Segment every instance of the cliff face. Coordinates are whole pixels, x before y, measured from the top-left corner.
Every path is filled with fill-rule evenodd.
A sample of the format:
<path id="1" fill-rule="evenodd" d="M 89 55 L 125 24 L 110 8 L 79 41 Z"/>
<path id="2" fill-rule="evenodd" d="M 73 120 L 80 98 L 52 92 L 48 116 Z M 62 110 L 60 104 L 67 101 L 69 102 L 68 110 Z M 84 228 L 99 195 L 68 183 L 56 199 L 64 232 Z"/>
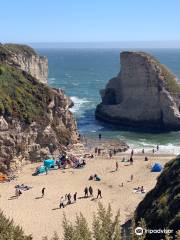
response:
<path id="1" fill-rule="evenodd" d="M 7 51 L 7 59 L 17 65 L 15 66 L 18 67 L 27 72 L 41 82 L 46 83 L 47 83 L 48 73 L 48 62 L 47 58 L 43 56 L 39 56 L 33 49 L 28 46 L 24 45 L 12 44 L 5 44 L 0 46 L 2 47 L 0 48 L 4 48 L 5 51 Z"/>
<path id="2" fill-rule="evenodd" d="M 164 169 L 162 173 L 159 177 L 155 188 L 148 193 L 147 194 L 144 199 L 139 205 L 136 210 L 135 216 L 136 224 L 142 218 L 144 218 L 148 229 L 165 229 L 174 230 L 173 235 L 179 229 L 180 223 L 180 164 L 180 156 L 175 159 L 171 160 L 170 162 L 166 164 Z M 148 234 L 145 239 L 150 239 L 155 240 L 164 239 L 164 234 Z"/>
<path id="3" fill-rule="evenodd" d="M 11 62 L 9 56 L 5 58 L 1 53 L 0 56 L 0 134 L 0 172 L 9 172 L 17 169 L 24 163 L 37 161 L 45 158 L 56 157 L 66 149 L 68 145 L 77 141 L 77 126 L 72 114 L 69 109 L 73 104 L 71 100 L 66 96 L 62 90 L 56 89 L 52 89 L 15 65 L 14 61 Z"/>
<path id="4" fill-rule="evenodd" d="M 174 75 L 170 71 L 151 56 L 145 53 L 139 52 L 121 52 L 121 70 L 117 77 L 110 80 L 105 89 L 101 91 L 102 102 L 97 106 L 96 113 L 96 117 L 104 121 L 116 124 L 120 126 L 127 126 L 139 128 L 146 130 L 158 129 L 163 130 L 180 130 L 180 85 Z"/>

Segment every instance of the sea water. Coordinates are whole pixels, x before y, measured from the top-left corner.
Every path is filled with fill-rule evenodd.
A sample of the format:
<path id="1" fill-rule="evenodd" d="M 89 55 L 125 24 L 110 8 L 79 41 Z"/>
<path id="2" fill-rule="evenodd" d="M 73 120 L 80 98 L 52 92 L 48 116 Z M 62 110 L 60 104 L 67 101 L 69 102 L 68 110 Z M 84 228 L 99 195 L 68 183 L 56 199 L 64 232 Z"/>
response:
<path id="1" fill-rule="evenodd" d="M 100 97 L 99 90 L 104 88 L 109 79 L 117 75 L 120 70 L 120 53 L 123 49 L 51 49 L 46 49 L 37 49 L 40 54 L 48 57 L 49 65 L 49 73 L 48 82 L 51 86 L 64 89 L 66 93 L 70 96 L 74 103 L 74 106 L 71 110 L 75 115 L 80 132 L 91 137 L 97 137 L 99 132 L 101 132 L 103 137 L 108 138 L 117 138 L 125 141 L 129 144 L 131 148 L 141 149 L 144 148 L 150 150 L 157 145 L 160 145 L 160 152 L 180 154 L 180 132 L 156 133 L 151 134 L 133 131 L 118 130 L 114 127 L 96 120 L 94 114 L 96 106 L 101 100 Z M 165 64 L 180 80 L 180 49 L 139 49 L 142 51 L 148 52 L 154 56 L 163 64 Z"/>

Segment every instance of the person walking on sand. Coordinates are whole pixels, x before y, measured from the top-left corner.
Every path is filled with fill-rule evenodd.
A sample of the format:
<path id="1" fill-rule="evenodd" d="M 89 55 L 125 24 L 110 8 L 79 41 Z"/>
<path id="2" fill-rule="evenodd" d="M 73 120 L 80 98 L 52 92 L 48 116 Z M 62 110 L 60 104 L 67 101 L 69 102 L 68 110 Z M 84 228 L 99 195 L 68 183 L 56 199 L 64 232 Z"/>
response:
<path id="1" fill-rule="evenodd" d="M 42 188 L 42 198 L 43 198 L 45 194 L 45 189 L 47 188 Z"/>
<path id="2" fill-rule="evenodd" d="M 65 207 L 64 204 L 64 197 L 62 196 L 60 200 L 60 204 L 59 207 L 60 209 Z"/>
<path id="3" fill-rule="evenodd" d="M 100 197 L 101 199 L 102 197 L 101 190 L 99 188 L 98 190 L 97 199 Z"/>
<path id="4" fill-rule="evenodd" d="M 130 163 L 132 166 L 133 162 L 133 157 L 131 155 L 130 159 Z"/>
<path id="5" fill-rule="evenodd" d="M 89 190 L 90 196 L 93 196 L 93 189 L 90 185 Z"/>
<path id="6" fill-rule="evenodd" d="M 67 196 L 68 202 L 68 204 L 71 204 L 71 196 L 70 192 Z"/>
<path id="7" fill-rule="evenodd" d="M 89 188 L 85 187 L 84 192 L 85 193 L 85 197 L 88 197 L 88 189 Z"/>
<path id="8" fill-rule="evenodd" d="M 118 171 L 119 165 L 117 161 L 116 162 L 116 171 Z"/>
<path id="9" fill-rule="evenodd" d="M 73 197 L 74 201 L 75 203 L 77 199 L 77 192 L 75 192 Z"/>

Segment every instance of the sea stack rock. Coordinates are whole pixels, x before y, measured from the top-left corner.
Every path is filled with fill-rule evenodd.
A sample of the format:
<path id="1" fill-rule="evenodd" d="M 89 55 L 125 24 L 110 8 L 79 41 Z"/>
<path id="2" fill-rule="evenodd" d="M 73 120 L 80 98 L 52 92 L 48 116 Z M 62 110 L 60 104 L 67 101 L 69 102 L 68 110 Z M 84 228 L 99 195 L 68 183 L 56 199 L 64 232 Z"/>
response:
<path id="1" fill-rule="evenodd" d="M 158 62 L 155 58 L 148 54 L 143 52 L 121 52 L 121 70 L 117 77 L 111 79 L 108 83 L 105 89 L 100 91 L 102 100 L 102 102 L 97 106 L 95 114 L 98 119 L 120 126 L 134 127 L 146 131 L 161 130 L 159 131 L 180 130 L 180 83 L 176 78 L 165 66 Z"/>
<path id="2" fill-rule="evenodd" d="M 30 47 L 26 45 L 14 44 L 6 44 L 2 45 L 1 43 L 1 49 L 5 49 L 3 51 L 5 52 L 6 50 L 6 55 L 5 55 L 7 60 L 12 62 L 18 67 L 27 72 L 38 80 L 43 83 L 47 83 L 48 75 L 48 62 L 47 58 L 43 56 L 39 56 L 35 51 L 35 50 Z"/>

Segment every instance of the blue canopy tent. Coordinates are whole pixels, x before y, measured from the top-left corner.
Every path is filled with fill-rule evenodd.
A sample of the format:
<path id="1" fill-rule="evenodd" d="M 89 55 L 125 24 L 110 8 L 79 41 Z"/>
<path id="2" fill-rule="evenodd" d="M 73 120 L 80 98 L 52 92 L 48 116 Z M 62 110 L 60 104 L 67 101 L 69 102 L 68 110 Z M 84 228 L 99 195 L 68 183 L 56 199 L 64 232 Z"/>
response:
<path id="1" fill-rule="evenodd" d="M 55 166 L 55 160 L 51 159 L 46 159 L 48 160 L 44 160 L 44 167 L 47 167 L 48 169 L 56 167 Z"/>
<path id="2" fill-rule="evenodd" d="M 152 166 L 151 171 L 152 172 L 161 172 L 163 169 L 162 165 L 158 163 L 156 163 Z"/>

